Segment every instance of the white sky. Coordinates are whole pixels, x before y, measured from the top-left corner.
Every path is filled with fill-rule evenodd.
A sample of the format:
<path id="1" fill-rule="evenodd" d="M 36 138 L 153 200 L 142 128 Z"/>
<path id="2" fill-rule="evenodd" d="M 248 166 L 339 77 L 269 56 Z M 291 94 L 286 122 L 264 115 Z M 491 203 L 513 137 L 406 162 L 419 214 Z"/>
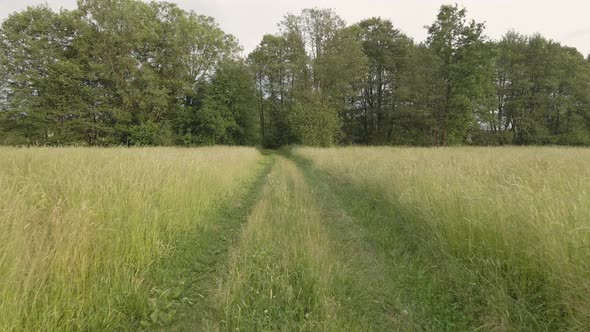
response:
<path id="1" fill-rule="evenodd" d="M 286 12 L 299 13 L 301 9 L 313 7 L 332 8 L 349 23 L 356 23 L 362 19 L 377 16 L 390 19 L 396 27 L 411 37 L 417 42 L 425 40 L 426 34 L 424 26 L 432 23 L 441 4 L 457 2 L 467 8 L 469 17 L 481 22 L 486 21 L 486 34 L 493 38 L 498 38 L 511 28 L 521 33 L 530 34 L 537 32 L 562 44 L 575 47 L 586 56 L 590 53 L 590 0 L 451 0 L 447 1 L 431 0 L 304 0 L 168 0 L 177 3 L 182 9 L 191 9 L 201 14 L 213 16 L 225 31 L 238 37 L 247 54 L 259 43 L 264 34 L 277 32 L 276 26 Z M 24 9 L 28 6 L 44 3 L 55 9 L 64 8 L 70 9 L 75 7 L 76 0 L 0 0 L 0 20 L 6 18 L 10 12 Z"/>

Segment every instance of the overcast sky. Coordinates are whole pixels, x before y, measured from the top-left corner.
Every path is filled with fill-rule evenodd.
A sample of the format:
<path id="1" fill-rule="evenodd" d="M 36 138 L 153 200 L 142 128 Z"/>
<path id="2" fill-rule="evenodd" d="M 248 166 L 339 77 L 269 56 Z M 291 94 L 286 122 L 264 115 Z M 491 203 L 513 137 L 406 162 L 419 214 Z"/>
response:
<path id="1" fill-rule="evenodd" d="M 286 12 L 297 13 L 302 9 L 311 7 L 332 8 L 349 23 L 355 23 L 362 19 L 375 16 L 390 19 L 396 27 L 412 37 L 418 42 L 424 40 L 426 36 L 424 26 L 432 23 L 441 4 L 457 2 L 467 8 L 469 17 L 486 23 L 488 36 L 498 38 L 511 28 L 521 33 L 530 34 L 538 32 L 547 37 L 569 46 L 574 46 L 585 55 L 590 54 L 590 0 L 460 0 L 452 1 L 430 0 L 355 0 L 207 0 L 169 0 L 177 3 L 181 8 L 194 10 L 200 14 L 213 16 L 225 31 L 238 37 L 246 52 L 251 51 L 258 43 L 264 34 L 277 32 L 276 26 Z M 6 18 L 10 12 L 24 9 L 28 6 L 44 3 L 55 9 L 64 8 L 70 9 L 75 7 L 76 0 L 0 0 L 0 20 Z"/>

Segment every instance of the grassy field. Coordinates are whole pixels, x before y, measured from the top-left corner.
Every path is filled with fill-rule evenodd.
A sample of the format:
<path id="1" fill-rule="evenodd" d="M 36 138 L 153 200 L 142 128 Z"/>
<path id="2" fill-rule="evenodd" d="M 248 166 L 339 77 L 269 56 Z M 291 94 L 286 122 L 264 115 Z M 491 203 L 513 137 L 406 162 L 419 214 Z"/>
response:
<path id="1" fill-rule="evenodd" d="M 459 330 L 586 331 L 590 324 L 590 150 L 567 148 L 454 148 L 432 149 L 394 148 L 296 148 L 278 153 L 246 148 L 215 147 L 194 149 L 0 149 L 0 330 L 102 330 L 245 331 L 276 330 L 341 331 L 402 330 L 455 331 Z"/>
<path id="2" fill-rule="evenodd" d="M 427 267 L 439 285 L 450 290 L 455 303 L 474 325 L 485 330 L 504 329 L 542 331 L 568 330 L 583 331 L 590 327 L 590 150 L 571 148 L 450 148 L 439 149 L 373 148 L 312 149 L 295 149 L 295 155 L 310 161 L 313 167 L 321 171 L 336 185 L 355 192 L 357 200 L 367 199 L 374 202 L 374 207 L 391 216 L 390 220 L 381 220 L 383 233 L 402 240 L 404 248 L 416 263 Z"/>
<path id="3" fill-rule="evenodd" d="M 153 315 L 153 307 L 160 265 L 165 264 L 182 246 L 190 246 L 190 240 L 210 221 L 206 218 L 225 200 L 236 194 L 259 171 L 262 155 L 254 148 L 152 149 L 0 149 L 0 311 L 0 330 L 37 331 L 76 330 L 112 330 L 131 329 L 144 314 Z"/>

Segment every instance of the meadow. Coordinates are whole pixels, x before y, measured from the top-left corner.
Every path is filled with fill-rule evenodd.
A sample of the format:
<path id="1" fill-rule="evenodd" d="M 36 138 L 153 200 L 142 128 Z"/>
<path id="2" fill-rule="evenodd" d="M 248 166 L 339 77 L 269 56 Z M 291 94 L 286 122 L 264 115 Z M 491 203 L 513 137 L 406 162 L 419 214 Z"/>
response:
<path id="1" fill-rule="evenodd" d="M 428 268 L 438 284 L 451 290 L 454 301 L 473 324 L 485 330 L 497 329 L 546 331 L 565 330 L 586 331 L 590 326 L 590 208 L 590 150 L 575 148 L 441 148 L 437 149 L 385 148 L 295 149 L 295 154 L 310 161 L 314 168 L 323 171 L 336 185 L 356 191 L 356 200 L 362 197 L 373 201 L 375 209 L 388 210 L 393 219 L 382 221 L 381 231 L 399 237 L 407 254 Z"/>
<path id="2" fill-rule="evenodd" d="M 584 331 L 590 327 L 590 152 L 589 148 L 388 148 L 384 147 L 312 148 L 296 147 L 278 151 L 233 147 L 97 149 L 65 148 L 0 148 L 0 331 L 41 330 L 62 331 L 81 330 L 248 330 L 370 331 L 375 330 L 455 330 Z"/>
<path id="3" fill-rule="evenodd" d="M 142 313 L 152 314 L 150 301 L 158 267 L 183 246 L 189 246 L 192 235 L 210 221 L 206 218 L 225 198 L 235 194 L 245 182 L 255 176 L 262 157 L 255 148 L 149 149 L 21 149 L 1 148 L 0 153 L 0 282 L 0 331 L 110 330 L 133 329 L 133 321 L 140 319 Z"/>

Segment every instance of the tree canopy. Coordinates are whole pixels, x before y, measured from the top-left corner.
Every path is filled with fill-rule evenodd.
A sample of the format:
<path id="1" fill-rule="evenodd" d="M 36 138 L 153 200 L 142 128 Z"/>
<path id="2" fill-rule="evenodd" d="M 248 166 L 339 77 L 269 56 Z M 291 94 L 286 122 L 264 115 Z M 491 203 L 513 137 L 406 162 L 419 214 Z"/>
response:
<path id="1" fill-rule="evenodd" d="M 265 35 L 258 46 L 243 58 L 237 39 L 221 30 L 213 18 L 186 11 L 171 3 L 130 0 L 79 0 L 77 9 L 54 12 L 43 4 L 10 15 L 0 26 L 0 144 L 37 145 L 194 145 L 212 144 L 280 146 L 294 144 L 327 146 L 337 144 L 394 145 L 510 144 L 553 144 L 590 145 L 590 56 L 585 57 L 575 49 L 537 35 L 526 36 L 510 30 L 497 42 L 485 36 L 485 24 L 468 19 L 467 9 L 454 5 L 443 5 L 431 25 L 427 27 L 428 37 L 423 43 L 416 43 L 385 18 L 369 18 L 349 26 L 334 10 L 314 8 L 284 16 L 275 33 Z"/>

